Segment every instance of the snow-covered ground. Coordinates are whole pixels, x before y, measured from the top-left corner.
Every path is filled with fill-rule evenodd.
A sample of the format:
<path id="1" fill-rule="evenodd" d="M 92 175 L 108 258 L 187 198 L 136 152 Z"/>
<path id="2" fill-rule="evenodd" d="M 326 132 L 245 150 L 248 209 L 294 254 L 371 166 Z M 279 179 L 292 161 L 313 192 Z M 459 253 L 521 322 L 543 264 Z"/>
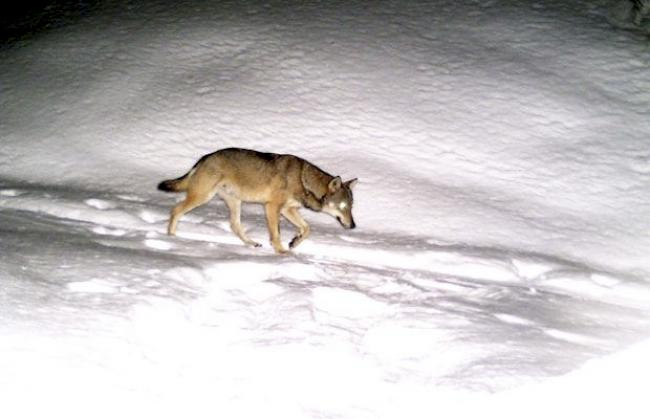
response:
<path id="1" fill-rule="evenodd" d="M 0 49 L 0 413 L 6 418 L 56 416 L 83 417 L 372 418 L 596 416 L 645 417 L 650 370 L 650 75 L 648 42 L 638 34 L 609 27 L 601 1 L 280 2 L 150 1 L 97 3 L 82 11 L 48 8 L 49 29 L 6 42 Z M 304 212 L 314 232 L 291 256 L 276 256 L 268 244 L 261 208 L 244 206 L 243 221 L 251 236 L 265 243 L 264 249 L 245 248 L 229 230 L 226 207 L 218 199 L 184 217 L 175 238 L 164 235 L 169 210 L 178 197 L 155 190 L 158 181 L 183 174 L 204 153 L 231 146 L 301 155 L 331 173 L 361 179 L 355 193 L 356 231 L 345 231 L 326 215 Z M 283 224 L 284 241 L 291 239 L 291 226 Z"/>

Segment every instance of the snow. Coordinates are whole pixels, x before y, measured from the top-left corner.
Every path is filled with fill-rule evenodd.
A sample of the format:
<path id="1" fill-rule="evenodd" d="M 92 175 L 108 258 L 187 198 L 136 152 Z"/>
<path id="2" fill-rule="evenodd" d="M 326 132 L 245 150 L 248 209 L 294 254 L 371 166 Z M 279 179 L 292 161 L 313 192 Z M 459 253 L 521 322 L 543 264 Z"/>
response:
<path id="1" fill-rule="evenodd" d="M 650 193 L 650 91 L 647 46 L 638 33 L 616 30 L 607 23 L 605 2 L 572 1 L 366 2 L 304 2 L 288 5 L 259 2 L 148 2 L 93 2 L 77 14 L 69 3 L 48 8 L 49 26 L 39 32 L 6 41 L 0 48 L 0 388 L 2 417 L 202 417 L 363 418 L 611 416 L 644 417 L 650 364 Z M 230 230 L 225 204 L 216 200 L 182 218 L 176 238 L 165 235 L 169 209 L 180 196 L 157 192 L 157 182 L 183 174 L 201 155 L 230 146 L 296 154 L 345 179 L 358 177 L 354 213 L 358 228 L 348 232 L 326 215 L 305 212 L 313 233 L 290 256 L 276 256 L 269 245 L 261 207 L 243 206 L 243 225 L 264 248 L 246 248 Z M 284 242 L 291 240 L 291 225 L 282 224 Z"/>

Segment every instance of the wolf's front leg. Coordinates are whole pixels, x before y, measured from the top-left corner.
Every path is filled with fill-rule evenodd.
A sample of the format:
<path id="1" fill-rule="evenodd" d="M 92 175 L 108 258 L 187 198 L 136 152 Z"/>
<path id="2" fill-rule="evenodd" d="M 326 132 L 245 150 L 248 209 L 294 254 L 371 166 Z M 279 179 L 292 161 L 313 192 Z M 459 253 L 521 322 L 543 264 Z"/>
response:
<path id="1" fill-rule="evenodd" d="M 288 252 L 281 244 L 280 233 L 280 213 L 282 205 L 274 202 L 268 202 L 265 206 L 266 219 L 270 237 L 270 241 L 276 253 L 280 254 L 284 254 Z"/>
<path id="2" fill-rule="evenodd" d="M 310 232 L 310 228 L 308 224 L 302 217 L 299 212 L 297 208 L 287 208 L 282 211 L 282 215 L 289 221 L 298 229 L 298 233 L 291 241 L 289 246 L 292 250 L 305 239 L 306 239 Z"/>

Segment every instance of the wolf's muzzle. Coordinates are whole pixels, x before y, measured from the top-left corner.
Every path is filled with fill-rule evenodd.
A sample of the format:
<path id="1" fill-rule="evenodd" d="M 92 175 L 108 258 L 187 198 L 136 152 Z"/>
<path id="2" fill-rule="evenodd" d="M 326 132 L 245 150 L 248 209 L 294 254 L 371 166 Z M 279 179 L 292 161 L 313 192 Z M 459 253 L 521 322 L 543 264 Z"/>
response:
<path id="1" fill-rule="evenodd" d="M 345 228 L 346 229 L 352 229 L 356 228 L 356 225 L 353 219 L 350 220 L 350 224 L 345 224 L 341 217 L 336 217 L 338 222 L 342 225 L 341 226 Z"/>

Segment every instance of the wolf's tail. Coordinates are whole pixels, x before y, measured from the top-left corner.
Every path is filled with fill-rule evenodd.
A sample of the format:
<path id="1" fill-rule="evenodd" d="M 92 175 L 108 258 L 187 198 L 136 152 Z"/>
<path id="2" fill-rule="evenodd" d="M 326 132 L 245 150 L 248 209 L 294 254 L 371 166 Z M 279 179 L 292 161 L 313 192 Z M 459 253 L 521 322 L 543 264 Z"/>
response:
<path id="1" fill-rule="evenodd" d="M 204 163 L 206 159 L 217 153 L 213 153 L 201 157 L 187 173 L 179 178 L 168 180 L 163 181 L 158 184 L 157 188 L 162 191 L 167 192 L 180 192 L 188 190 L 190 180 L 199 167 Z"/>
<path id="2" fill-rule="evenodd" d="M 159 183 L 157 187 L 159 191 L 160 190 L 166 192 L 181 192 L 187 190 L 190 178 L 194 171 L 194 169 L 181 177 L 177 178 L 178 179 L 165 180 Z"/>

